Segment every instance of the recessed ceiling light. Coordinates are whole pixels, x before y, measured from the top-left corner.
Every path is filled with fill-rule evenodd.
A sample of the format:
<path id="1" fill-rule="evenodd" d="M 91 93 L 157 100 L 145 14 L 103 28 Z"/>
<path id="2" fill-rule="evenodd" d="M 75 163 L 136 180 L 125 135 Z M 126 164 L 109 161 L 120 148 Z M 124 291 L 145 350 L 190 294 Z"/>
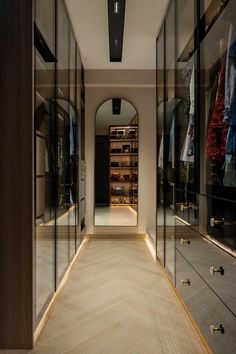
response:
<path id="1" fill-rule="evenodd" d="M 109 37 L 109 47 L 110 61 L 113 62 L 120 62 L 122 61 L 123 39 L 124 30 L 125 12 L 125 8 L 126 0 L 107 0 L 108 4 L 108 15 Z"/>
<path id="2" fill-rule="evenodd" d="M 116 1 L 114 3 L 114 13 L 117 14 L 119 13 L 119 3 L 120 2 Z"/>

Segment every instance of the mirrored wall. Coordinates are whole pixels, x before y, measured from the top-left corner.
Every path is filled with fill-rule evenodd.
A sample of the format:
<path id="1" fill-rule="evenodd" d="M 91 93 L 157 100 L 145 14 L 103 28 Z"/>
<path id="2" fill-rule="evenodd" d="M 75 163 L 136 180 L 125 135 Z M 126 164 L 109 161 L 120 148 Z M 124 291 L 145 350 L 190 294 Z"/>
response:
<path id="1" fill-rule="evenodd" d="M 96 115 L 95 170 L 95 226 L 137 226 L 138 197 L 138 141 L 139 137 L 138 122 L 138 114 L 134 106 L 125 100 L 120 98 L 113 98 L 103 103 L 99 108 Z"/>
<path id="2" fill-rule="evenodd" d="M 35 96 L 34 105 L 35 149 L 35 244 L 34 253 L 35 299 L 34 303 L 35 325 L 37 324 L 70 264 L 80 244 L 79 176 L 81 136 L 80 126 L 81 112 L 81 72 L 82 68 L 79 50 L 74 35 L 65 6 L 64 1 L 47 0 L 49 1 L 35 0 L 35 38 L 34 61 L 35 72 L 34 79 L 35 86 L 34 91 Z"/>

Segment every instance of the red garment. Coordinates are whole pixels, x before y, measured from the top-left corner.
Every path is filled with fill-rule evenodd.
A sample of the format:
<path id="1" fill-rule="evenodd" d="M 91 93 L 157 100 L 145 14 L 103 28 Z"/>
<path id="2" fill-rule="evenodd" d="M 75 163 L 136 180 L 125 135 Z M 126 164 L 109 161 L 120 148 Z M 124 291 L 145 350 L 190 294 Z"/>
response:
<path id="1" fill-rule="evenodd" d="M 221 66 L 218 79 L 218 84 L 215 103 L 213 109 L 210 120 L 208 128 L 207 143 L 207 157 L 213 159 L 222 160 L 226 153 L 226 144 L 228 128 L 224 121 L 224 112 L 225 104 L 224 106 L 225 80 L 226 56 L 226 52 L 222 58 L 221 62 Z"/>

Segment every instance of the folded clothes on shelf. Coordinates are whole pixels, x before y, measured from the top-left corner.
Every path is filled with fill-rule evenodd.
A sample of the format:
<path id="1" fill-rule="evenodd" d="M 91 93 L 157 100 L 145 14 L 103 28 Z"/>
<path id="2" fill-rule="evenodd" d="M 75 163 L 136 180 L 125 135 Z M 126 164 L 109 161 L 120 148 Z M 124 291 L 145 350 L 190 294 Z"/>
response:
<path id="1" fill-rule="evenodd" d="M 121 153 L 122 151 L 122 149 L 120 148 L 112 148 L 111 151 L 111 153 Z"/>
<path id="2" fill-rule="evenodd" d="M 119 173 L 112 173 L 111 176 L 111 180 L 114 181 L 119 181 L 119 180 L 121 176 Z"/>
<path id="3" fill-rule="evenodd" d="M 111 163 L 111 167 L 119 167 L 119 162 L 112 161 Z"/>
<path id="4" fill-rule="evenodd" d="M 115 187 L 111 187 L 111 194 L 114 195 L 125 195 L 125 188 L 122 186 L 117 186 Z"/>
<path id="5" fill-rule="evenodd" d="M 122 145 L 122 152 L 125 153 L 129 153 L 130 151 L 130 145 L 128 145 L 124 144 L 126 145 Z"/>
<path id="6" fill-rule="evenodd" d="M 131 166 L 131 162 L 129 161 L 121 161 L 121 167 L 130 167 Z"/>

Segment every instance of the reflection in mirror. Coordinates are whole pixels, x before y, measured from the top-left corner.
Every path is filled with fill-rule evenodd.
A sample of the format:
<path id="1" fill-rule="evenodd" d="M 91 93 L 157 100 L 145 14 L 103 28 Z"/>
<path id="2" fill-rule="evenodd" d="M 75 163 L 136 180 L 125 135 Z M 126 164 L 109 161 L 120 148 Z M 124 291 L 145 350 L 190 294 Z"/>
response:
<path id="1" fill-rule="evenodd" d="M 55 258 L 55 237 L 57 234 L 57 270 L 58 276 L 61 276 L 69 263 L 69 259 L 75 252 L 76 226 L 78 223 L 77 216 L 78 212 L 77 207 L 77 165 L 78 161 L 77 120 L 76 112 L 70 103 L 64 99 L 50 99 L 39 105 L 35 113 L 35 205 L 36 243 L 36 315 L 38 316 L 42 310 L 50 295 L 54 290 L 55 278 L 54 280 L 55 268 L 54 262 Z M 69 241 L 72 247 L 67 247 Z"/>
<path id="2" fill-rule="evenodd" d="M 138 115 L 136 109 L 130 103 L 123 99 L 117 98 L 113 98 L 103 103 L 99 108 L 96 115 L 96 132 L 95 155 L 95 226 L 137 226 L 138 197 Z"/>

